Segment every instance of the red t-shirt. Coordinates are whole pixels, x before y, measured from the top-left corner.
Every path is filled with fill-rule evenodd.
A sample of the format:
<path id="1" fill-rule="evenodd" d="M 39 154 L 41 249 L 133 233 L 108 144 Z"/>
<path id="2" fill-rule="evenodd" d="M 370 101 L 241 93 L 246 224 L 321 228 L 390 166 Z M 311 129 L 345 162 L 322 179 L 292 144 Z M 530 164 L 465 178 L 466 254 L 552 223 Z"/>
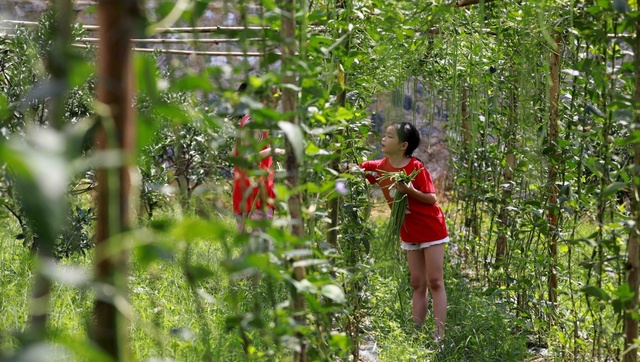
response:
<path id="1" fill-rule="evenodd" d="M 409 196 L 404 222 L 401 228 L 401 240 L 404 242 L 419 243 L 436 241 L 441 240 L 447 237 L 448 233 L 443 212 L 437 204 L 429 205 Z M 392 172 L 396 172 L 402 170 L 399 168 L 394 168 L 389 162 L 387 157 L 380 160 L 368 161 L 361 163 L 360 167 L 366 171 L 366 177 L 371 184 L 378 183 L 381 188 L 390 208 L 391 208 L 396 190 L 390 188 L 393 181 L 389 179 L 379 180 L 382 175 L 379 171 Z M 408 164 L 403 168 L 406 174 L 410 174 L 416 169 L 422 169 L 412 182 L 415 189 L 424 193 L 435 193 L 435 189 L 430 175 L 424 166 L 422 162 L 415 158 L 411 158 Z"/>
<path id="2" fill-rule="evenodd" d="M 275 193 L 274 189 L 275 185 L 275 172 L 272 168 L 273 160 L 272 156 L 267 156 L 260 161 L 258 165 L 260 169 L 268 172 L 268 176 L 254 177 L 250 177 L 246 169 L 234 165 L 233 200 L 234 214 L 241 214 L 249 211 L 253 209 L 260 209 L 264 207 L 275 208 L 271 202 L 267 201 L 266 205 L 263 205 L 261 198 L 258 197 L 260 189 L 259 183 L 263 183 L 267 198 L 271 200 L 275 199 Z M 240 122 L 239 126 L 243 128 L 250 120 L 250 115 L 245 115 Z M 262 142 L 267 139 L 268 134 L 265 130 L 257 142 Z M 261 149 L 265 149 L 269 147 L 268 143 Z M 237 150 L 234 150 L 234 156 L 237 156 Z"/>

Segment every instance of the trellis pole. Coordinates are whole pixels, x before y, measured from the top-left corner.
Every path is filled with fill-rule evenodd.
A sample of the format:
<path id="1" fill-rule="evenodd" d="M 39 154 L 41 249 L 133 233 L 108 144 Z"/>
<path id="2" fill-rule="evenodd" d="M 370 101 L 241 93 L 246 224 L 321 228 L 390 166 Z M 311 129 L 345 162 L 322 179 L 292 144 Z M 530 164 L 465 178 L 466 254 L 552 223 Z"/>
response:
<path id="1" fill-rule="evenodd" d="M 549 91 L 550 108 L 549 117 L 548 146 L 550 150 L 547 181 L 548 191 L 548 210 L 547 219 L 549 227 L 548 244 L 548 249 L 550 261 L 549 265 L 548 286 L 548 300 L 551 306 L 551 314 L 557 302 L 557 290 L 558 286 L 557 277 L 558 249 L 558 213 L 557 209 L 558 201 L 558 188 L 556 184 L 558 176 L 558 170 L 556 164 L 559 153 L 558 147 L 559 131 L 559 109 L 560 73 L 560 56 L 562 49 L 561 38 L 557 31 L 554 31 L 554 46 L 551 50 L 549 71 L 551 84 Z"/>
<path id="2" fill-rule="evenodd" d="M 283 84 L 282 109 L 284 114 L 290 115 L 289 121 L 294 127 L 298 127 L 299 121 L 297 110 L 297 92 L 293 87 L 296 83 L 295 65 L 296 45 L 295 31 L 296 23 L 295 19 L 296 13 L 296 0 L 282 0 L 280 4 L 281 11 L 282 65 L 284 74 L 282 78 Z M 291 189 L 296 189 L 299 183 L 299 168 L 302 160 L 298 160 L 293 144 L 294 141 L 289 134 L 285 141 L 286 158 L 285 162 L 287 186 Z M 304 235 L 304 230 L 301 201 L 299 193 L 294 193 L 288 197 L 287 201 L 289 209 L 292 234 L 300 240 Z M 293 298 L 294 317 L 299 324 L 305 324 L 306 304 L 303 293 L 295 291 Z M 307 362 L 307 344 L 302 335 L 298 333 L 299 343 L 292 357 L 294 362 Z M 294 266 L 294 280 L 299 281 L 306 279 L 306 270 L 304 266 Z"/>
<path id="3" fill-rule="evenodd" d="M 96 204 L 97 204 L 95 271 L 97 299 L 94 306 L 94 323 L 91 337 L 101 349 L 116 361 L 130 361 L 127 317 L 123 314 L 126 307 L 127 293 L 128 254 L 123 235 L 130 227 L 130 194 L 131 182 L 128 164 L 133 157 L 134 147 L 134 115 L 132 104 L 133 94 L 132 59 L 131 40 L 134 29 L 135 15 L 125 2 L 105 0 L 100 0 L 98 7 L 99 30 L 97 98 L 102 107 L 98 111 L 101 121 L 96 140 L 96 147 L 98 151 L 112 150 L 121 152 L 122 166 L 115 168 L 100 167 L 97 171 L 98 188 Z"/>
<path id="4" fill-rule="evenodd" d="M 333 247 L 337 247 L 338 227 L 339 205 L 341 197 L 336 197 L 329 201 L 328 207 L 329 211 L 330 224 L 326 239 L 327 243 Z M 346 89 L 347 75 L 342 68 L 341 61 L 338 61 L 338 75 L 339 81 L 341 88 L 337 95 L 337 102 L 340 107 L 346 107 Z M 346 0 L 336 0 L 336 7 L 343 11 L 337 12 L 343 16 L 348 17 L 349 11 L 344 11 L 346 8 Z M 338 171 L 340 160 L 343 158 L 340 150 L 331 164 L 331 168 Z M 342 46 L 344 54 L 348 54 L 349 48 L 349 41 L 348 36 Z M 338 39 L 342 38 L 342 34 L 339 34 Z"/>

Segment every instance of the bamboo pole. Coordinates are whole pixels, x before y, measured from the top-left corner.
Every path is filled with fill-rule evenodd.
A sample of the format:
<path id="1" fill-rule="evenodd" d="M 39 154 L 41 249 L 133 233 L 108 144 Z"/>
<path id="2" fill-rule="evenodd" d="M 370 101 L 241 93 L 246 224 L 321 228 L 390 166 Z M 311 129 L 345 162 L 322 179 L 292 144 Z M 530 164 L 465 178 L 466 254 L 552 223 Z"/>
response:
<path id="1" fill-rule="evenodd" d="M 472 135 L 471 128 L 471 123 L 469 109 L 469 104 L 468 87 L 466 84 L 462 86 L 461 99 L 461 107 L 462 127 L 464 147 L 470 147 L 471 141 L 472 140 L 471 135 Z"/>
<path id="2" fill-rule="evenodd" d="M 342 199 L 338 196 L 329 201 L 328 208 L 329 212 L 330 224 L 326 239 L 327 243 L 337 248 L 338 244 L 338 230 L 339 206 Z M 346 107 L 347 79 L 348 75 L 339 69 L 338 72 L 340 77 L 342 77 L 342 88 L 337 95 L 337 103 L 342 107 Z M 339 13 L 343 14 L 348 22 L 349 11 L 346 11 L 346 0 L 337 0 L 336 5 L 337 9 L 340 9 Z M 339 163 L 342 158 L 342 152 L 338 149 L 338 153 L 332 162 L 330 167 L 334 170 L 339 170 Z M 350 44 L 350 40 L 348 37 L 342 45 L 343 50 L 345 54 L 349 52 Z M 342 38 L 342 34 L 339 34 L 338 39 Z M 342 67 L 340 63 L 338 67 Z"/>
<path id="3" fill-rule="evenodd" d="M 503 171 L 503 186 L 501 192 L 501 203 L 498 218 L 499 225 L 498 228 L 499 232 L 496 241 L 496 256 L 495 261 L 496 265 L 502 266 L 506 272 L 508 269 L 508 263 L 504 263 L 508 248 L 507 235 L 509 217 L 507 209 L 509 207 L 513 185 L 513 173 L 515 169 L 515 144 L 517 121 L 517 87 L 513 80 L 515 71 L 512 64 L 510 68 L 508 99 L 507 129 L 505 133 L 505 165 Z"/>
<path id="4" fill-rule="evenodd" d="M 549 123 L 548 146 L 551 151 L 549 155 L 548 178 L 548 217 L 549 233 L 548 248 L 550 260 L 548 282 L 548 299 L 551 304 L 551 309 L 553 312 L 557 299 L 557 272 L 556 272 L 558 256 L 558 214 L 557 210 L 558 198 L 558 189 L 556 184 L 558 173 L 556 163 L 556 159 L 559 155 L 558 147 L 559 121 L 558 123 L 559 104 L 560 80 L 559 76 L 560 70 L 560 55 L 562 51 L 561 39 L 559 34 L 555 31 L 555 49 L 551 49 L 550 62 L 550 77 L 551 83 L 549 93 L 550 106 Z"/>
<path id="5" fill-rule="evenodd" d="M 295 33 L 296 29 L 296 0 L 281 0 L 280 5 L 281 10 L 282 64 L 285 72 L 282 80 L 285 85 L 296 85 L 295 63 L 296 43 Z M 295 193 L 287 198 L 290 215 L 292 234 L 299 239 L 304 238 L 304 228 L 300 193 Z M 296 189 L 299 184 L 299 172 L 301 160 L 298 160 L 292 144 L 288 137 L 285 141 L 286 158 L 285 162 L 287 174 L 286 181 L 290 189 Z M 284 87 L 282 101 L 283 113 L 291 115 L 289 120 L 293 125 L 298 126 L 299 120 L 297 113 L 297 93 L 293 87 Z M 306 319 L 306 304 L 304 295 L 296 290 L 293 296 L 294 317 L 299 324 L 304 324 Z M 307 362 L 307 344 L 302 334 L 298 333 L 299 344 L 293 355 L 293 362 Z M 293 272 L 296 282 L 306 279 L 306 268 L 302 266 L 295 266 Z"/>
<path id="6" fill-rule="evenodd" d="M 123 236 L 131 227 L 130 214 L 130 204 L 131 182 L 128 164 L 133 157 L 135 139 L 134 130 L 134 113 L 131 101 L 133 97 L 132 50 L 131 41 L 136 19 L 135 14 L 122 2 L 101 0 L 98 7 L 99 37 L 101 41 L 98 50 L 98 66 L 97 99 L 104 106 L 96 139 L 96 149 L 101 150 L 116 150 L 123 153 L 123 165 L 117 168 L 99 167 L 96 173 L 98 184 L 96 203 L 97 208 L 95 259 L 95 272 L 96 284 L 102 286 L 96 290 L 97 298 L 94 307 L 92 338 L 99 347 L 114 360 L 125 362 L 131 360 L 131 352 L 129 348 L 128 323 L 124 311 L 116 306 L 116 300 L 127 300 L 128 253 Z"/>
<path id="7" fill-rule="evenodd" d="M 195 43 L 213 43 L 211 44 L 232 43 L 246 41 L 258 41 L 265 40 L 262 38 L 222 38 L 218 39 L 206 38 L 201 38 L 197 39 L 193 38 L 175 39 L 167 39 L 165 38 L 161 39 L 143 38 L 138 39 L 132 39 L 131 41 L 135 43 L 165 44 L 172 44 Z M 99 42 L 99 38 L 81 38 L 76 41 L 90 43 L 95 43 Z"/>

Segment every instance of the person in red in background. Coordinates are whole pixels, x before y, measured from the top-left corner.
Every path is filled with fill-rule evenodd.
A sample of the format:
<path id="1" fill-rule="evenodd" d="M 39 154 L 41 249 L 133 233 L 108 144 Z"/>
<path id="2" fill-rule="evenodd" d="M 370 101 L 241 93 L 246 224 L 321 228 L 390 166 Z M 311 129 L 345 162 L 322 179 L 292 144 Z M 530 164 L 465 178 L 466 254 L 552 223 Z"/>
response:
<path id="1" fill-rule="evenodd" d="M 244 115 L 238 122 L 239 131 L 235 147 L 232 153 L 234 157 L 244 157 L 249 163 L 257 162 L 257 168 L 253 165 L 245 166 L 235 165 L 232 196 L 234 213 L 236 218 L 238 233 L 245 232 L 245 220 L 259 220 L 272 219 L 274 214 L 275 184 L 275 172 L 273 168 L 273 155 L 283 155 L 285 150 L 278 148 L 271 148 L 268 131 L 248 130 L 247 124 L 251 122 L 250 115 Z M 277 103 L 277 99 L 271 94 L 256 92 L 262 99 L 263 104 L 268 107 L 274 107 Z M 242 92 L 247 88 L 246 83 L 242 83 L 237 91 Z M 254 156 L 254 150 L 256 145 L 261 148 Z M 245 154 L 240 155 L 239 150 Z"/>
<path id="2" fill-rule="evenodd" d="M 401 248 L 408 252 L 408 261 L 413 292 L 413 320 L 416 327 L 422 329 L 428 308 L 429 292 L 432 294 L 435 323 L 434 339 L 438 341 L 444 338 L 447 300 L 443 276 L 443 270 L 445 243 L 450 242 L 443 212 L 437 204 L 436 191 L 429 173 L 421 161 L 411 155 L 418 148 L 420 141 L 420 133 L 411 123 L 403 122 L 388 127 L 381 142 L 382 152 L 386 157 L 380 160 L 361 162 L 360 167 L 366 171 L 365 176 L 371 184 L 378 183 L 390 207 L 397 191 L 408 195 L 408 202 L 404 222 L 401 228 Z M 397 183 L 395 188 L 390 187 L 393 181 L 389 179 L 381 179 L 379 172 L 396 172 L 403 169 L 407 175 L 417 169 L 421 170 L 414 180 L 408 184 Z"/>

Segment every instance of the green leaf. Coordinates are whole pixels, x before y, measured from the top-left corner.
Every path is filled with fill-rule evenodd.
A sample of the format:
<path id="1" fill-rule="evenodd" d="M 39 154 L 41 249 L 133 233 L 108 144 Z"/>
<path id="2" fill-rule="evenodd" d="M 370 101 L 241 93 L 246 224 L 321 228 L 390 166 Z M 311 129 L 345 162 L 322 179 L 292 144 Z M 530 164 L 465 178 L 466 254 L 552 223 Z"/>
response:
<path id="1" fill-rule="evenodd" d="M 629 301 L 633 298 L 635 293 L 631 290 L 630 286 L 626 283 L 621 285 L 620 285 L 616 291 L 614 293 L 622 303 Z"/>
<path id="2" fill-rule="evenodd" d="M 353 118 L 353 113 L 350 111 L 342 107 L 340 107 L 336 115 L 336 120 L 347 120 Z"/>
<path id="3" fill-rule="evenodd" d="M 191 4 L 191 0 L 179 0 L 175 1 L 167 1 L 162 3 L 158 8 L 162 10 L 158 12 L 164 17 L 159 22 L 150 25 L 146 30 L 147 34 L 154 34 L 161 28 L 168 28 L 174 25 L 182 16 L 184 12 L 188 11 Z"/>
<path id="4" fill-rule="evenodd" d="M 16 188 L 18 192 L 19 199 L 31 225 L 37 232 L 44 242 L 51 243 L 58 237 L 66 216 L 65 208 L 66 204 L 65 199 L 70 171 L 70 167 L 65 157 L 66 148 L 63 134 L 52 129 L 36 128 L 28 131 L 26 137 L 14 137 L 7 146 L 0 149 L 0 155 L 14 173 L 16 178 Z"/>
<path id="5" fill-rule="evenodd" d="M 314 128 L 310 130 L 307 132 L 313 135 L 317 135 L 328 134 L 334 132 L 337 128 L 338 130 L 338 126 L 329 126 L 325 127 L 319 128 Z"/>
<path id="6" fill-rule="evenodd" d="M 303 260 L 295 261 L 291 266 L 295 268 L 300 267 L 308 267 L 327 264 L 328 262 L 327 260 L 323 259 L 301 259 Z"/>
<path id="7" fill-rule="evenodd" d="M 211 269 L 203 266 L 195 265 L 189 265 L 186 272 L 188 276 L 193 282 L 197 282 L 213 277 L 215 274 Z"/>
<path id="8" fill-rule="evenodd" d="M 44 274 L 51 280 L 61 284 L 76 287 L 87 285 L 90 280 L 89 275 L 90 275 L 89 271 L 78 266 L 68 265 L 63 266 L 52 260 L 45 260 L 40 267 Z"/>
<path id="9" fill-rule="evenodd" d="M 292 259 L 294 258 L 305 257 L 313 255 L 313 251 L 312 251 L 308 249 L 294 249 L 287 251 L 283 252 L 283 256 L 286 258 Z"/>
<path id="10" fill-rule="evenodd" d="M 143 268 L 148 266 L 155 261 L 160 260 L 171 260 L 173 257 L 172 251 L 162 245 L 156 243 L 152 244 L 145 244 L 141 245 L 134 249 L 137 259 L 139 263 Z"/>
<path id="11" fill-rule="evenodd" d="M 483 291 L 483 293 L 485 296 L 489 296 L 493 295 L 493 293 L 499 288 L 493 287 L 489 287 Z"/>
<path id="12" fill-rule="evenodd" d="M 15 361 L 41 361 L 50 360 L 54 355 L 56 360 L 72 360 L 72 355 L 68 349 L 48 342 L 39 342 L 37 343 L 32 343 L 25 346 L 10 360 Z"/>
<path id="13" fill-rule="evenodd" d="M 346 303 L 346 299 L 343 289 L 336 285 L 330 284 L 328 285 L 324 285 L 321 290 L 321 294 L 331 299 L 335 302 L 341 304 Z"/>
<path id="14" fill-rule="evenodd" d="M 330 154 L 329 152 L 323 149 L 318 148 L 314 143 L 310 142 L 307 146 L 305 152 L 308 155 L 318 155 L 318 154 L 322 155 L 326 155 Z"/>
<path id="15" fill-rule="evenodd" d="M 95 65 L 87 61 L 75 61 L 68 78 L 70 88 L 78 87 L 84 84 L 95 72 Z"/>
<path id="16" fill-rule="evenodd" d="M 602 197 L 607 197 L 617 192 L 618 191 L 623 189 L 627 187 L 627 184 L 622 182 L 615 182 L 607 186 L 607 187 L 602 193 Z"/>
<path id="17" fill-rule="evenodd" d="M 179 79 L 173 83 L 170 88 L 170 91 L 179 92 L 201 90 L 207 92 L 213 92 L 213 87 L 210 81 L 204 76 L 189 74 Z"/>
<path id="18" fill-rule="evenodd" d="M 56 342 L 65 347 L 75 355 L 75 357 L 81 356 L 93 362 L 113 362 L 113 359 L 102 349 L 87 339 L 82 339 L 77 336 L 77 334 L 72 336 L 72 333 L 68 332 L 64 334 L 56 335 Z M 51 356 L 47 356 L 45 360 L 49 358 Z"/>
<path id="19" fill-rule="evenodd" d="M 317 287 L 308 280 L 304 279 L 299 281 L 293 280 L 291 280 L 291 282 L 294 286 L 298 292 L 303 293 L 305 292 L 310 293 L 316 293 L 317 291 Z"/>
<path id="20" fill-rule="evenodd" d="M 153 219 L 149 221 L 149 225 L 152 230 L 159 232 L 165 232 L 170 231 L 170 229 L 173 225 L 174 221 L 172 219 L 165 217 L 164 218 L 160 217 L 154 217 Z"/>
<path id="21" fill-rule="evenodd" d="M 613 0 L 613 6 L 614 10 L 620 13 L 626 13 L 630 11 L 631 9 L 629 5 L 628 0 Z"/>
<path id="22" fill-rule="evenodd" d="M 227 232 L 226 228 L 222 225 L 216 222 L 193 218 L 184 218 L 181 222 L 175 225 L 172 231 L 173 239 L 183 240 L 190 242 L 199 239 L 204 239 L 219 238 Z"/>
<path id="23" fill-rule="evenodd" d="M 252 254 L 245 257 L 243 261 L 245 267 L 253 267 L 261 270 L 265 270 L 269 269 L 270 265 L 270 261 L 269 257 L 265 254 Z"/>
<path id="24" fill-rule="evenodd" d="M 602 289 L 596 286 L 588 285 L 590 286 L 585 287 L 582 289 L 584 293 L 602 301 L 608 301 L 610 300 L 610 296 Z"/>
<path id="25" fill-rule="evenodd" d="M 155 110 L 159 112 L 163 116 L 170 120 L 174 123 L 178 124 L 182 124 L 187 123 L 188 119 L 186 119 L 185 112 L 179 105 L 170 104 L 166 103 L 155 104 Z"/>
<path id="26" fill-rule="evenodd" d="M 580 76 L 580 72 L 578 70 L 570 69 L 564 69 L 561 71 L 571 76 L 578 77 Z"/>
<path id="27" fill-rule="evenodd" d="M 141 154 L 146 146 L 150 144 L 157 131 L 156 122 L 153 122 L 153 119 L 141 114 L 136 114 L 136 124 L 137 128 L 136 137 L 136 143 L 137 153 Z"/>
<path id="28" fill-rule="evenodd" d="M 134 61 L 137 89 L 142 93 L 146 93 L 152 100 L 156 99 L 158 94 L 156 74 L 157 74 L 157 64 L 152 56 L 137 54 L 134 57 Z"/>
<path id="29" fill-rule="evenodd" d="M 592 104 L 587 103 L 585 106 L 585 112 L 590 113 L 603 118 L 605 117 L 605 115 L 599 108 Z"/>
<path id="30" fill-rule="evenodd" d="M 304 138 L 302 130 L 299 126 L 287 121 L 279 121 L 278 125 L 285 135 L 290 143 L 294 152 L 296 158 L 300 164 L 303 162 L 304 150 Z"/>
<path id="31" fill-rule="evenodd" d="M 0 120 L 4 119 L 5 118 L 10 115 L 10 109 L 9 107 L 7 98 L 5 94 L 1 93 L 0 94 Z"/>
<path id="32" fill-rule="evenodd" d="M 191 16 L 193 21 L 197 20 L 204 14 L 208 7 L 210 1 L 208 0 L 196 0 L 194 6 L 193 4 L 193 8 Z"/>
<path id="33" fill-rule="evenodd" d="M 349 351 L 351 347 L 351 339 L 347 337 L 345 333 L 341 332 L 333 332 L 332 331 L 331 336 L 329 343 L 331 346 L 336 347 L 343 351 Z"/>

